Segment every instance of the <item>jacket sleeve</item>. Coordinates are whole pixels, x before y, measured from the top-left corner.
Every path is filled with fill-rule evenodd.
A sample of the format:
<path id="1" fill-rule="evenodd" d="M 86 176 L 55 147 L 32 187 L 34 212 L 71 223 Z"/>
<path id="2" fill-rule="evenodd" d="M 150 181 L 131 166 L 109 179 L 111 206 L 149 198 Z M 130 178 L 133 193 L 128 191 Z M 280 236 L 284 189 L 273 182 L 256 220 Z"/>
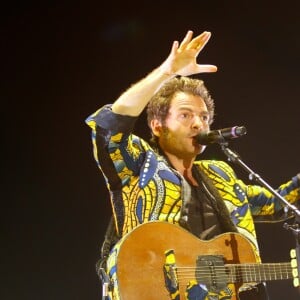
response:
<path id="1" fill-rule="evenodd" d="M 284 204 L 281 200 L 276 197 L 268 190 L 266 188 L 254 185 L 247 185 L 247 194 L 252 214 L 253 214 L 255 221 L 278 221 L 291 217 L 291 212 L 284 211 Z M 279 186 L 275 191 L 289 202 L 293 203 L 297 202 L 300 198 L 300 175 L 298 174 L 291 179 L 287 182 Z M 263 218 L 265 216 L 269 216 L 271 217 Z"/>
<path id="2" fill-rule="evenodd" d="M 144 157 L 145 148 L 147 148 L 147 143 L 140 138 L 132 134 L 137 117 L 126 116 L 113 113 L 111 109 L 111 105 L 105 105 L 86 119 L 86 123 L 92 130 L 92 135 L 93 151 L 94 157 L 108 184 L 110 189 L 115 189 L 120 188 L 120 185 L 125 185 L 130 179 L 132 175 L 136 175 L 138 173 Z"/>

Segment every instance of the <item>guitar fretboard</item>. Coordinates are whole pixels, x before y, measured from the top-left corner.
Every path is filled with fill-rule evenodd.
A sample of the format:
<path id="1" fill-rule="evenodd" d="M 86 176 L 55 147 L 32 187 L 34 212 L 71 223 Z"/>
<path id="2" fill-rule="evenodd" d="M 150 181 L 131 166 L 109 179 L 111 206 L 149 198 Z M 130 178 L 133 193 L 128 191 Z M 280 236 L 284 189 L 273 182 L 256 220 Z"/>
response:
<path id="1" fill-rule="evenodd" d="M 276 280 L 281 280 L 293 278 L 292 269 L 290 263 L 266 263 L 260 264 L 255 263 L 251 264 L 225 264 L 225 271 L 228 276 L 228 283 L 249 282 L 258 282 Z"/>

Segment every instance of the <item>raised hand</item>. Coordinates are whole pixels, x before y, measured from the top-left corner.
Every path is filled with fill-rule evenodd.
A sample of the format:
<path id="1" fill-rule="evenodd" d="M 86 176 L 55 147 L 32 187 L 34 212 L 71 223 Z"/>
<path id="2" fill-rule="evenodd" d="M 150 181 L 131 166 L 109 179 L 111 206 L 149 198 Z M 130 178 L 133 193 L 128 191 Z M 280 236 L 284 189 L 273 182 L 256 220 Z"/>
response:
<path id="1" fill-rule="evenodd" d="M 214 65 L 204 64 L 197 64 L 197 58 L 199 54 L 206 44 L 211 37 L 211 33 L 206 31 L 192 39 L 193 33 L 192 31 L 188 31 L 186 35 L 180 44 L 178 41 L 174 41 L 172 47 L 170 54 L 161 66 L 162 70 L 165 74 L 171 75 L 175 75 L 188 76 L 193 74 L 209 72 L 216 72 L 218 68 Z"/>

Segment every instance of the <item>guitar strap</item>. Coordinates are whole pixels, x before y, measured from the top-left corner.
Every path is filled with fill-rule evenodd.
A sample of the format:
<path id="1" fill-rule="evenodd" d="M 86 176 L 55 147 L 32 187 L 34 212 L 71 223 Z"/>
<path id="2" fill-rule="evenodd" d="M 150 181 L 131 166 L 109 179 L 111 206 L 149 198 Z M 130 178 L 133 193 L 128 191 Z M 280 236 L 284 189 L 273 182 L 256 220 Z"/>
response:
<path id="1" fill-rule="evenodd" d="M 97 262 L 96 265 L 96 271 L 102 281 L 102 277 L 100 273 L 99 272 L 102 267 L 105 271 L 106 269 L 106 262 L 109 255 L 110 251 L 114 245 L 118 242 L 119 238 L 116 228 L 114 218 L 112 215 L 111 217 L 107 227 L 105 235 L 104 240 L 101 247 L 100 258 Z"/>

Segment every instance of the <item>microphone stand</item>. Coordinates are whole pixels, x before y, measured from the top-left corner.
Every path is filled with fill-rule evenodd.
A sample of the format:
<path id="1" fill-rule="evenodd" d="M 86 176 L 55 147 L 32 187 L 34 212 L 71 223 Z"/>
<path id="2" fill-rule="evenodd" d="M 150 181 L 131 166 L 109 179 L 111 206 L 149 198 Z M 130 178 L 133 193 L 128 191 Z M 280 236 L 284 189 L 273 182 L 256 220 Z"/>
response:
<path id="1" fill-rule="evenodd" d="M 254 180 L 260 184 L 268 190 L 288 208 L 291 210 L 295 217 L 295 221 L 293 225 L 289 225 L 288 223 L 284 223 L 283 227 L 288 230 L 292 232 L 295 238 L 296 244 L 296 250 L 297 266 L 298 274 L 300 274 L 300 216 L 300 212 L 298 208 L 294 205 L 290 203 L 275 190 L 265 181 L 256 173 L 247 166 L 241 159 L 239 155 L 235 152 L 228 148 L 228 142 L 223 138 L 219 143 L 223 152 L 227 156 L 228 160 L 238 164 L 249 173 L 249 179 Z"/>

